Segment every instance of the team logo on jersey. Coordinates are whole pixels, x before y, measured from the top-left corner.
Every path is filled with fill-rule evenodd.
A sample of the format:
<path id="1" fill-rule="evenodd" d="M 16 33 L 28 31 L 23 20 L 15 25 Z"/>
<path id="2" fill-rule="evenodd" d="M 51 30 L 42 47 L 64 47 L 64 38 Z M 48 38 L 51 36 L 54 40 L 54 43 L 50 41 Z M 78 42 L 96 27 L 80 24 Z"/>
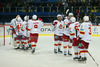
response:
<path id="1" fill-rule="evenodd" d="M 38 28 L 38 25 L 34 25 L 34 28 Z"/>
<path id="2" fill-rule="evenodd" d="M 60 29 L 63 29 L 63 25 L 61 23 L 59 26 Z"/>

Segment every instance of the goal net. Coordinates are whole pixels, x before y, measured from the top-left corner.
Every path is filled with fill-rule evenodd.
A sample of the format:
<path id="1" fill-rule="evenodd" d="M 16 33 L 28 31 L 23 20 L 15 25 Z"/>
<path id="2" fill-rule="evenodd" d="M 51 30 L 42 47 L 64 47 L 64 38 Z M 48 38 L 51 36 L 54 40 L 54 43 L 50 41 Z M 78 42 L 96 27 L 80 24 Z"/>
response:
<path id="1" fill-rule="evenodd" d="M 4 46 L 5 44 L 5 26 L 4 25 L 0 25 L 0 46 Z"/>

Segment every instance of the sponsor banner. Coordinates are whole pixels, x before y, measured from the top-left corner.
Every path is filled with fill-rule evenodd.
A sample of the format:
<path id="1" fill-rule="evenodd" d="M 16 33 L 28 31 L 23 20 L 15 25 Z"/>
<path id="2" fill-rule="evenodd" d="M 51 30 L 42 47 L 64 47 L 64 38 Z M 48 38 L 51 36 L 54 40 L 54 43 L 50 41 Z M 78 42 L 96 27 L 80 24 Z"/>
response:
<path id="1" fill-rule="evenodd" d="M 92 26 L 92 34 L 95 34 L 100 35 L 100 26 Z"/>
<path id="2" fill-rule="evenodd" d="M 53 30 L 51 26 L 43 26 L 45 27 L 41 27 L 40 30 L 40 34 L 53 34 Z"/>
<path id="3" fill-rule="evenodd" d="M 45 26 L 40 28 L 40 33 L 39 31 L 40 34 L 38 35 L 43 36 L 53 36 L 54 32 L 52 28 L 52 25 L 50 24 L 45 24 L 43 25 Z M 92 36 L 100 36 L 100 26 L 92 26 Z M 9 30 L 10 26 L 6 25 L 8 26 L 5 26 L 5 37 L 9 37 L 10 35 Z M 1 33 L 0 33 L 0 37 L 3 37 L 4 34 L 3 33 L 4 29 L 0 27 L 0 32 L 3 32 Z"/>

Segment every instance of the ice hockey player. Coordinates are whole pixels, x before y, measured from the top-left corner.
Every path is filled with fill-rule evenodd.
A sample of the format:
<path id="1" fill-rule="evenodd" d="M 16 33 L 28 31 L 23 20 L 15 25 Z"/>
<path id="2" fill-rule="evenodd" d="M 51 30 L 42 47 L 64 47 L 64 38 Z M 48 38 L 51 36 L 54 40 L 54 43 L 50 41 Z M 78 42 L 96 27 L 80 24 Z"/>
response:
<path id="1" fill-rule="evenodd" d="M 53 22 L 53 26 L 52 24 L 54 31 L 54 42 L 55 40 L 54 47 L 54 53 L 58 53 L 56 52 L 62 53 L 61 48 L 63 39 L 62 35 L 63 37 L 63 21 L 61 19 L 61 15 L 59 13 L 57 16 L 57 20 L 54 20 Z"/>
<path id="2" fill-rule="evenodd" d="M 30 34 L 30 30 L 28 29 L 29 25 L 32 20 L 33 19 L 29 19 L 28 22 L 28 26 L 26 27 L 28 35 L 27 38 L 28 36 L 28 42 L 29 48 L 31 48 L 32 50 L 31 41 Z"/>
<path id="3" fill-rule="evenodd" d="M 74 51 L 74 56 L 76 56 L 72 59 L 77 60 L 78 60 L 79 56 L 78 50 L 79 52 L 78 48 L 79 42 L 79 26 L 80 28 L 79 22 L 76 22 L 76 18 L 75 17 L 71 17 L 70 22 L 71 20 L 71 23 L 69 27 L 70 33 L 70 40 L 72 44 Z"/>
<path id="4" fill-rule="evenodd" d="M 63 39 L 63 43 L 64 53 L 65 57 L 67 53 L 69 54 L 67 55 L 72 56 L 72 43 L 70 43 L 70 39 L 69 28 L 70 23 L 71 25 L 70 18 L 73 17 L 73 13 L 69 13 L 68 18 L 65 18 L 63 28 L 64 28 Z M 67 52 L 67 48 L 68 48 L 68 52 Z"/>
<path id="5" fill-rule="evenodd" d="M 15 39 L 16 35 L 16 32 L 14 28 L 16 24 L 18 16 L 19 18 L 20 16 L 21 15 L 17 15 L 16 18 L 12 19 L 10 24 L 10 28 L 13 40 L 13 44 L 15 48 L 16 47 L 16 43 Z M 21 21 L 23 21 L 22 18 Z"/>
<path id="6" fill-rule="evenodd" d="M 41 25 L 42 26 L 44 26 L 43 22 L 42 22 L 38 20 L 37 19 L 37 15 L 33 15 L 32 18 L 31 22 L 30 20 L 29 23 L 28 30 L 30 30 L 30 35 L 32 48 L 31 54 L 32 53 L 36 52 L 35 51 L 37 41 L 38 43 L 38 38 Z"/>
<path id="7" fill-rule="evenodd" d="M 84 22 L 80 25 L 80 31 L 79 29 L 80 35 L 79 36 L 80 38 L 79 43 L 80 41 L 79 47 L 79 51 L 80 57 L 78 61 L 86 61 L 87 59 L 88 49 L 89 45 L 91 42 L 91 29 L 92 25 L 89 21 L 89 17 L 88 16 L 84 16 L 83 19 Z"/>
<path id="8" fill-rule="evenodd" d="M 21 27 L 22 35 L 22 40 L 21 38 L 22 44 L 22 49 L 27 50 L 28 50 L 29 45 L 28 44 L 28 37 L 29 35 L 27 30 L 28 24 L 29 16 L 25 16 L 24 19 L 24 21 L 21 26 L 23 27 Z"/>
<path id="9" fill-rule="evenodd" d="M 16 33 L 16 37 L 15 37 L 17 48 L 15 49 L 21 49 L 19 48 L 23 45 L 21 45 L 22 41 L 21 42 L 22 38 L 22 30 L 21 32 L 22 22 L 23 24 L 21 17 L 19 17 L 21 16 L 17 17 L 16 21 L 17 20 L 15 23 L 14 30 L 15 28 Z"/>

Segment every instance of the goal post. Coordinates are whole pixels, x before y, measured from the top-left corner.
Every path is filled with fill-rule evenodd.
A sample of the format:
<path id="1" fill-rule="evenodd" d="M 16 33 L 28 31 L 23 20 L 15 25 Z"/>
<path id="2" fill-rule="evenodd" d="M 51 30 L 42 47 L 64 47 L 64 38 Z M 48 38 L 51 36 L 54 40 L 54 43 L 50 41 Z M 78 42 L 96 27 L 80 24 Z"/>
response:
<path id="1" fill-rule="evenodd" d="M 5 44 L 5 25 L 0 25 L 0 46 L 4 46 Z"/>

